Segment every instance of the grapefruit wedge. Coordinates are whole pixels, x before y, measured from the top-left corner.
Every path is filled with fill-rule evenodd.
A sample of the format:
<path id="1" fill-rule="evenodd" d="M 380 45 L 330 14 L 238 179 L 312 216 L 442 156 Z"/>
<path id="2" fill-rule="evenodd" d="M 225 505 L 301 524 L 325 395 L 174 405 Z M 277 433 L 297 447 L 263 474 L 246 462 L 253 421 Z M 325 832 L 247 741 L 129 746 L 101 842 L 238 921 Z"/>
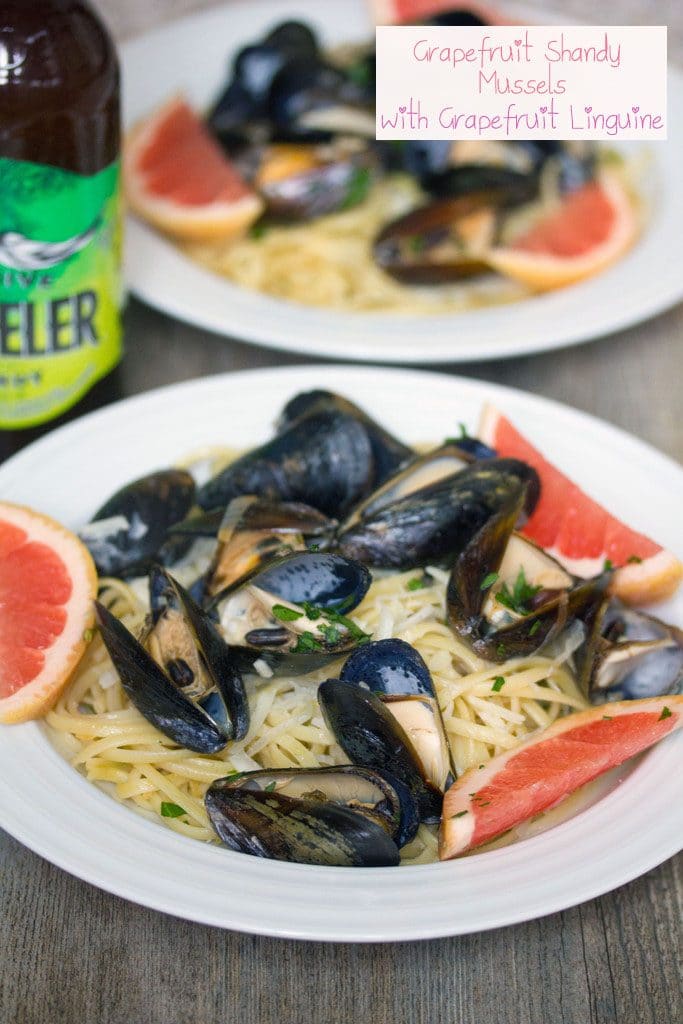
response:
<path id="1" fill-rule="evenodd" d="M 554 806 L 581 786 L 643 751 L 683 725 L 683 696 L 669 696 L 652 699 L 627 701 L 604 705 L 561 718 L 514 749 L 494 758 L 482 768 L 469 769 L 445 794 L 439 840 L 439 859 L 447 860 L 493 839 L 522 822 Z"/>
<path id="2" fill-rule="evenodd" d="M 504 457 L 515 457 L 533 466 L 541 478 L 541 495 L 535 511 L 521 531 L 544 548 L 575 575 L 586 578 L 599 574 L 607 562 L 616 568 L 611 585 L 611 591 L 627 603 L 638 605 L 666 599 L 674 593 L 683 578 L 683 565 L 677 557 L 646 536 L 628 527 L 587 495 L 538 451 L 498 409 L 488 404 L 483 409 L 479 432 L 480 438 Z"/>
<path id="3" fill-rule="evenodd" d="M 163 231 L 181 240 L 202 241 L 220 240 L 242 233 L 262 212 L 263 202 L 243 180 L 201 120 L 182 97 L 174 97 L 133 129 L 124 146 L 123 174 L 128 202 L 136 213 Z"/>
<path id="4" fill-rule="evenodd" d="M 93 601 L 97 590 L 97 575 L 89 552 L 75 536 L 51 519 L 20 506 L 0 502 L 0 723 L 20 722 L 40 716 L 54 703 L 86 649 L 88 631 L 94 623 Z"/>
<path id="5" fill-rule="evenodd" d="M 570 285 L 599 273 L 619 259 L 632 245 L 637 235 L 638 221 L 632 202 L 616 176 L 604 174 L 597 180 L 589 183 L 564 198 L 559 209 L 516 238 L 505 247 L 494 248 L 487 256 L 488 263 L 500 273 L 518 281 L 536 291 L 547 291 Z"/>

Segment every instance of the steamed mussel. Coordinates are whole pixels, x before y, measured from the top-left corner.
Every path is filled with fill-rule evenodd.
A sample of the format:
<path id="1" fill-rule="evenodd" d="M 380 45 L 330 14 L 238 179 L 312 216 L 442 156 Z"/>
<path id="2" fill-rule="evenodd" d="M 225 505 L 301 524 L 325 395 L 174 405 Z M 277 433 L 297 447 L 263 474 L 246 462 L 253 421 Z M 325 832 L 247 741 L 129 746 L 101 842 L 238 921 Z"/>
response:
<path id="1" fill-rule="evenodd" d="M 256 856 L 307 864 L 334 866 L 389 866 L 398 864 L 403 812 L 397 792 L 381 773 L 349 766 L 301 770 L 260 770 L 218 780 L 209 787 L 204 801 L 212 824 L 223 843 L 231 849 Z"/>
<path id="2" fill-rule="evenodd" d="M 303 502 L 330 516 L 342 515 L 371 488 L 374 476 L 374 465 L 371 446 L 364 426 L 354 418 L 341 412 L 331 410 L 317 412 L 303 420 L 296 421 L 272 440 L 240 457 L 200 488 L 197 497 L 199 504 L 207 510 L 225 506 L 236 497 L 254 495 L 272 500 Z"/>
<path id="3" fill-rule="evenodd" d="M 233 499 L 228 505 L 218 527 L 216 550 L 207 574 L 205 593 L 212 597 L 246 577 L 252 575 L 256 570 L 273 560 L 296 551 L 306 551 L 308 540 L 332 536 L 337 523 L 304 503 L 268 501 L 251 495 Z"/>
<path id="4" fill-rule="evenodd" d="M 271 673 L 296 675 L 308 673 L 366 641 L 368 636 L 347 616 L 362 600 L 370 586 L 371 576 L 366 567 L 355 561 L 333 553 L 299 552 L 279 558 L 262 569 L 218 593 L 212 600 L 224 636 L 246 669 L 258 663 L 267 665 Z"/>
<path id="5" fill-rule="evenodd" d="M 592 636 L 588 637 L 586 657 L 581 667 L 582 681 L 593 703 L 646 698 L 683 692 L 683 631 L 641 611 L 626 607 L 614 597 L 602 603 L 592 623 Z"/>
<path id="6" fill-rule="evenodd" d="M 150 617 L 139 641 L 104 605 L 96 604 L 96 615 L 101 635 L 126 694 L 145 718 L 161 732 L 179 745 L 200 753 L 214 753 L 224 748 L 230 740 L 244 738 L 249 728 L 249 709 L 242 678 L 233 655 L 211 620 L 176 581 L 161 568 L 155 568 L 150 575 Z"/>
<path id="7" fill-rule="evenodd" d="M 520 512 L 520 499 L 513 498 L 486 521 L 458 554 L 447 586 L 447 609 L 449 625 L 478 656 L 499 664 L 510 658 L 530 655 L 557 636 L 569 621 L 590 615 L 609 583 L 608 573 L 596 579 L 578 582 L 546 552 L 514 531 Z"/>
<path id="8" fill-rule="evenodd" d="M 195 496 L 195 482 L 190 473 L 179 469 L 168 469 L 142 477 L 121 488 L 102 505 L 87 525 L 81 528 L 79 536 L 88 548 L 101 575 L 110 576 L 122 576 L 145 571 L 164 542 L 171 527 L 185 518 L 193 504 Z"/>
<path id="9" fill-rule="evenodd" d="M 366 687 L 380 698 L 405 732 L 420 762 L 422 776 L 440 791 L 445 791 L 453 775 L 449 746 L 441 716 L 437 695 L 428 667 L 417 650 L 401 639 L 386 639 L 367 643 L 349 656 L 340 674 L 341 681 Z"/>
<path id="10" fill-rule="evenodd" d="M 367 768 L 386 771 L 410 791 L 416 803 L 420 820 L 429 823 L 436 823 L 440 817 L 443 793 L 425 773 L 423 763 L 409 735 L 387 706 L 376 694 L 351 682 L 338 679 L 328 679 L 318 687 L 318 699 L 326 724 L 352 763 Z"/>
<path id="11" fill-rule="evenodd" d="M 493 458 L 473 463 L 392 501 L 375 506 L 371 503 L 368 513 L 342 526 L 338 538 L 338 548 L 344 554 L 372 566 L 386 568 L 405 569 L 437 563 L 451 564 L 464 547 L 498 510 L 515 503 L 518 524 L 522 524 L 535 507 L 540 491 L 539 479 L 532 467 L 518 460 Z M 421 477 L 428 468 L 420 461 L 416 465 Z"/>

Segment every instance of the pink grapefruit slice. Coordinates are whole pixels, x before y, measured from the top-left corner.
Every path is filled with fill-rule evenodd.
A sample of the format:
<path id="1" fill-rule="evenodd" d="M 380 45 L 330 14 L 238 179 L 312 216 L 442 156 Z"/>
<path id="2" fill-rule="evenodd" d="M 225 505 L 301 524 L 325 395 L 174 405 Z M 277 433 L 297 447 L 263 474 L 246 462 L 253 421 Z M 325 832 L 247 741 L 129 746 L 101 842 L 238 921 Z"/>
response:
<path id="1" fill-rule="evenodd" d="M 75 536 L 53 520 L 22 506 L 0 503 L 0 723 L 20 722 L 40 716 L 54 703 L 86 649 L 88 631 L 94 624 L 93 600 L 97 591 L 97 575 L 89 552 Z"/>
<path id="2" fill-rule="evenodd" d="M 559 719 L 548 728 L 534 735 L 512 750 L 497 756 L 482 768 L 470 769 L 453 784 L 445 795 L 439 841 L 439 859 L 447 860 L 490 841 L 522 822 L 554 806 L 580 787 L 651 746 L 683 725 L 683 696 L 669 696 L 652 699 L 627 701 L 603 705 Z"/>
<path id="3" fill-rule="evenodd" d="M 220 240 L 242 233 L 262 212 L 263 202 L 244 181 L 201 120 L 182 97 L 174 97 L 133 129 L 124 148 L 124 182 L 129 203 L 137 214 L 163 231 L 181 240 L 196 241 Z"/>
<path id="4" fill-rule="evenodd" d="M 487 256 L 488 263 L 499 272 L 537 291 L 553 290 L 578 282 L 599 273 L 618 260 L 633 244 L 638 232 L 638 223 L 633 204 L 625 189 L 614 175 L 602 174 L 598 180 L 589 183 L 564 198 L 559 209 L 516 238 L 505 247 L 494 248 Z"/>
<path id="5" fill-rule="evenodd" d="M 616 568 L 611 586 L 612 592 L 630 604 L 644 604 L 668 598 L 675 592 L 683 577 L 683 565 L 676 556 L 648 537 L 631 529 L 583 492 L 577 485 L 544 457 L 515 427 L 501 412 L 491 405 L 485 405 L 480 423 L 479 436 L 502 456 L 521 459 L 535 468 L 541 480 L 541 495 L 537 506 L 522 532 L 548 551 L 572 573 L 585 578 L 599 574 L 607 562 Z"/>

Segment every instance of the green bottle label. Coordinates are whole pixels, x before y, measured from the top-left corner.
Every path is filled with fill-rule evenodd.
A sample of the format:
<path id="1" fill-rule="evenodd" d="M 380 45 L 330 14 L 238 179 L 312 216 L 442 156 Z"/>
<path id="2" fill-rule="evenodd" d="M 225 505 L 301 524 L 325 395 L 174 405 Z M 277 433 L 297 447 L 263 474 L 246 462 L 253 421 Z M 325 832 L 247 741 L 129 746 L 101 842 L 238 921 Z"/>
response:
<path id="1" fill-rule="evenodd" d="M 90 177 L 49 166 L 0 158 L 0 429 L 21 428 L 43 423 L 68 409 L 119 361 L 121 353 L 120 305 L 121 301 L 120 255 L 121 251 L 120 178 L 118 162 Z"/>

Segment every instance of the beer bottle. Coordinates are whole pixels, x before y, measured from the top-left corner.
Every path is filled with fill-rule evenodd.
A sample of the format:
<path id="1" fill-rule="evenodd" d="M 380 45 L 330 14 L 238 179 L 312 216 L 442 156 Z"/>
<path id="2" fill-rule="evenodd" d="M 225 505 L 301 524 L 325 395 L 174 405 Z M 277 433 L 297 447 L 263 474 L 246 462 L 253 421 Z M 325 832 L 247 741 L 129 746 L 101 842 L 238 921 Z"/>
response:
<path id="1" fill-rule="evenodd" d="M 116 389 L 111 373 L 121 356 L 120 306 L 121 302 L 120 253 L 121 245 L 119 159 L 120 140 L 119 71 L 115 50 L 108 33 L 86 0 L 2 0 L 0 7 L 0 459 L 54 425 L 112 397 Z"/>

